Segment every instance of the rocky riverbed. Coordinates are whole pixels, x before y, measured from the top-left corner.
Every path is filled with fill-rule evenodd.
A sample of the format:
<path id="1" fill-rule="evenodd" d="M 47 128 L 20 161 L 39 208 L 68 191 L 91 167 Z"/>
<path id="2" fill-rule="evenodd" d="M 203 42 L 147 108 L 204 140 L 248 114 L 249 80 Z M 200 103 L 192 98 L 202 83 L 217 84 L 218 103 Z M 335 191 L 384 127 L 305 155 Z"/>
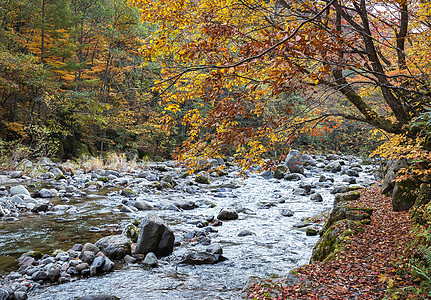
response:
<path id="1" fill-rule="evenodd" d="M 1 280 L 0 299 L 72 299 L 93 295 L 105 295 L 122 299 L 238 299 L 250 276 L 285 276 L 296 267 L 308 263 L 313 245 L 318 241 L 317 233 L 334 200 L 334 195 L 374 183 L 373 165 L 363 165 L 357 157 L 332 155 L 311 156 L 292 150 L 285 162 L 272 171 L 258 173 L 246 172 L 242 178 L 236 165 L 217 159 L 207 161 L 211 167 L 226 166 L 223 171 L 203 171 L 195 175 L 189 175 L 172 162 L 144 164 L 122 170 L 72 170 L 64 164 L 57 164 L 45 158 L 36 163 L 22 161 L 15 171 L 5 171 L 0 174 L 0 270 L 4 274 Z M 151 230 L 166 238 L 153 242 L 148 237 Z M 161 224 L 162 229 L 153 224 Z"/>

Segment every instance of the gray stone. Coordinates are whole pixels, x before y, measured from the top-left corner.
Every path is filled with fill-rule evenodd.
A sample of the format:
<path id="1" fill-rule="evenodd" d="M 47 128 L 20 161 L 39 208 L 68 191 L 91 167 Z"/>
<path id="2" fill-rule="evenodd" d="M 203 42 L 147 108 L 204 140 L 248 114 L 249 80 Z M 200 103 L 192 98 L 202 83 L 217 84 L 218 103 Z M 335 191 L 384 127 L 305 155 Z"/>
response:
<path id="1" fill-rule="evenodd" d="M 105 261 L 105 257 L 103 256 L 98 256 L 97 258 L 96 256 L 91 265 L 92 268 L 93 266 L 96 267 L 98 269 L 102 267 L 104 265 Z"/>
<path id="2" fill-rule="evenodd" d="M 0 288 L 0 300 L 5 300 L 9 299 L 10 294 L 9 293 L 7 290 L 1 287 Z"/>
<path id="3" fill-rule="evenodd" d="M 81 244 L 75 244 L 72 248 L 73 251 L 82 251 L 83 247 L 83 245 Z"/>
<path id="4" fill-rule="evenodd" d="M 149 202 L 144 200 L 137 200 L 134 205 L 137 209 L 142 210 L 151 210 L 155 207 Z"/>
<path id="5" fill-rule="evenodd" d="M 94 266 L 90 266 L 89 271 L 90 269 L 90 276 L 95 276 L 97 273 L 97 268 Z"/>
<path id="6" fill-rule="evenodd" d="M 120 208 L 120 212 L 129 213 L 133 213 L 134 211 L 133 209 L 126 205 L 122 205 L 121 210 Z"/>
<path id="7" fill-rule="evenodd" d="M 332 172 L 332 173 L 336 173 L 341 171 L 341 165 L 340 161 L 334 161 L 330 163 L 325 167 L 325 170 Z"/>
<path id="8" fill-rule="evenodd" d="M 41 280 L 44 281 L 49 279 L 48 274 L 46 272 L 42 271 L 39 270 L 32 274 L 32 280 L 37 281 Z"/>
<path id="9" fill-rule="evenodd" d="M 73 249 L 72 247 L 72 250 L 77 251 L 90 251 L 94 253 L 95 254 L 99 252 L 100 250 L 97 246 L 91 243 L 86 243 L 82 248 L 81 250 Z M 81 244 L 75 244 L 74 247 L 77 246 L 78 249 L 79 247 L 79 245 Z"/>
<path id="10" fill-rule="evenodd" d="M 222 220 L 233 220 L 238 219 L 238 213 L 232 208 L 223 208 L 219 213 L 217 217 L 217 219 Z"/>
<path id="11" fill-rule="evenodd" d="M 22 175 L 22 171 L 13 171 L 9 173 L 9 176 L 12 178 L 20 178 Z"/>
<path id="12" fill-rule="evenodd" d="M 140 226 L 140 230 L 135 253 L 140 254 L 149 254 L 147 253 L 152 252 L 159 256 L 166 256 L 172 253 L 175 238 L 173 232 L 169 228 L 163 221 L 162 219 L 157 216 L 152 214 L 148 214 L 142 221 Z"/>
<path id="13" fill-rule="evenodd" d="M 181 209 L 186 210 L 190 210 L 195 208 L 198 207 L 193 201 L 189 200 L 176 200 L 174 203 L 174 205 Z"/>
<path id="14" fill-rule="evenodd" d="M 310 197 L 311 200 L 317 202 L 322 202 L 323 200 L 323 199 L 322 195 L 316 192 L 317 193 L 313 193 Z"/>
<path id="15" fill-rule="evenodd" d="M 240 237 L 252 235 L 254 235 L 256 234 L 249 230 L 243 230 L 239 232 L 238 235 Z"/>
<path id="16" fill-rule="evenodd" d="M 151 252 L 147 253 L 143 262 L 145 264 L 152 266 L 156 266 L 158 261 L 157 262 L 157 258 L 155 254 Z"/>
<path id="17" fill-rule="evenodd" d="M 124 257 L 124 261 L 129 264 L 131 264 L 136 263 L 137 259 L 136 258 L 129 255 L 127 255 Z"/>
<path id="18" fill-rule="evenodd" d="M 223 254 L 223 250 L 221 246 L 218 244 L 213 244 L 209 246 L 208 246 L 206 250 L 206 252 L 208 252 L 212 254 Z"/>
<path id="19" fill-rule="evenodd" d="M 88 263 L 84 262 L 79 264 L 76 266 L 76 271 L 79 271 L 77 272 L 82 273 L 82 271 L 89 268 L 89 267 Z M 69 269 L 71 269 L 70 267 Z"/>
<path id="20" fill-rule="evenodd" d="M 102 268 L 103 273 L 104 272 L 108 272 L 111 271 L 114 267 L 114 263 L 107 257 L 105 257 L 105 262 Z"/>
<path id="21" fill-rule="evenodd" d="M 111 295 L 96 294 L 98 295 L 88 295 L 81 297 L 77 298 L 77 300 L 117 300 L 121 299 L 115 296 Z"/>
<path id="22" fill-rule="evenodd" d="M 130 241 L 128 237 L 123 235 L 113 235 L 102 238 L 97 241 L 95 245 L 107 256 L 112 259 L 121 259 L 126 255 L 131 254 L 131 248 Z"/>
<path id="23" fill-rule="evenodd" d="M 15 196 L 12 196 L 9 200 L 13 203 L 17 205 L 26 205 L 25 201 L 20 197 L 17 195 L 13 195 Z"/>
<path id="24" fill-rule="evenodd" d="M 89 264 L 90 263 L 94 260 L 95 256 L 95 254 L 91 251 L 82 251 L 80 257 L 80 259 L 84 262 Z"/>
<path id="25" fill-rule="evenodd" d="M 51 268 L 48 273 L 48 275 L 49 279 L 53 282 L 57 282 L 60 277 L 60 274 L 61 272 L 59 268 Z"/>
<path id="26" fill-rule="evenodd" d="M 218 262 L 226 260 L 226 258 L 219 254 L 214 254 L 206 252 L 193 252 L 187 254 L 183 256 L 182 260 L 178 263 L 185 264 L 197 265 L 208 264 L 214 264 Z"/>
<path id="27" fill-rule="evenodd" d="M 22 185 L 18 185 L 10 188 L 10 193 L 13 197 L 13 195 L 17 195 L 22 194 L 30 196 L 30 194 L 28 190 Z"/>
<path id="28" fill-rule="evenodd" d="M 285 160 L 285 163 L 287 167 L 291 173 L 297 173 L 304 174 L 304 167 L 302 157 L 302 153 L 297 150 L 294 149 L 290 150 Z"/>
<path id="29" fill-rule="evenodd" d="M 387 166 L 385 172 L 384 170 L 385 176 L 382 185 L 382 193 L 386 194 L 386 195 L 390 194 L 393 190 L 395 186 L 395 180 L 400 169 L 408 166 L 407 160 L 406 159 L 402 159 L 400 160 L 392 160 L 387 162 Z"/>
<path id="30" fill-rule="evenodd" d="M 287 217 L 291 217 L 295 214 L 294 213 L 292 210 L 288 209 L 282 209 L 280 213 L 281 213 L 282 216 Z"/>
<path id="31" fill-rule="evenodd" d="M 51 190 L 49 190 L 44 188 L 40 190 L 37 195 L 42 198 L 50 198 L 54 197 L 54 196 Z"/>

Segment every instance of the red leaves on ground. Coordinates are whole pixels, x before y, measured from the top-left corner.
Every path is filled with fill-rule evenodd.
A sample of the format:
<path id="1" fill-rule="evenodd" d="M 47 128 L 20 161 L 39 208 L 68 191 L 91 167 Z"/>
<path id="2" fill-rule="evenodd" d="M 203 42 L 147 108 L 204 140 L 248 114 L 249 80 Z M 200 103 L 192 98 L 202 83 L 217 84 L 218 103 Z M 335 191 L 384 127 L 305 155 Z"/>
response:
<path id="1" fill-rule="evenodd" d="M 249 293 L 250 298 L 259 299 L 364 299 L 383 299 L 388 288 L 399 288 L 414 285 L 409 275 L 405 271 L 407 258 L 405 252 L 411 239 L 410 232 L 412 227 L 408 212 L 393 212 L 391 204 L 391 198 L 382 195 L 378 186 L 362 190 L 360 199 L 351 202 L 352 206 L 360 208 L 373 208 L 373 213 L 370 225 L 363 225 L 355 234 L 343 252 L 339 254 L 337 259 L 327 262 L 308 265 L 298 269 L 298 274 L 303 281 L 293 286 L 283 286 L 283 282 L 273 283 L 273 287 L 269 283 L 255 285 L 253 291 Z M 274 290 L 280 290 L 279 294 L 274 293 Z"/>

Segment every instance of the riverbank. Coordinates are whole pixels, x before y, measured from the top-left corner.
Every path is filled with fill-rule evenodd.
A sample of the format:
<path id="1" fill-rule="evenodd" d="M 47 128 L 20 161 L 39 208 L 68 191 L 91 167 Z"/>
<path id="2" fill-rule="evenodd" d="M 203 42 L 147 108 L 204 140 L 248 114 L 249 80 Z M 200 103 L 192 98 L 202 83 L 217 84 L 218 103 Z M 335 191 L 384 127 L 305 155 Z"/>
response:
<path id="1" fill-rule="evenodd" d="M 418 285 L 411 276 L 411 267 L 408 263 L 409 247 L 412 241 L 411 231 L 412 223 L 409 217 L 409 212 L 394 212 L 391 203 L 391 198 L 381 194 L 379 186 L 362 189 L 360 199 L 350 202 L 350 207 L 361 208 L 372 208 L 371 224 L 367 225 L 363 224 L 355 229 L 353 234 L 349 236 L 343 251 L 339 252 L 333 260 L 310 264 L 296 270 L 300 282 L 290 285 L 280 279 L 274 279 L 261 283 L 255 284 L 248 289 L 248 297 L 254 299 L 392 299 L 425 299 L 423 295 L 416 295 L 408 290 Z"/>
<path id="2" fill-rule="evenodd" d="M 7 269 L 12 271 L 5 278 L 15 297 L 26 295 L 31 299 L 67 299 L 84 297 L 89 293 L 110 295 L 122 299 L 163 299 L 238 299 L 249 277 L 286 276 L 290 271 L 308 262 L 323 220 L 314 216 L 330 211 L 335 194 L 374 183 L 374 166 L 361 164 L 361 160 L 357 157 L 329 155 L 312 157 L 296 153 L 272 171 L 239 174 L 240 169 L 228 161 L 209 161 L 214 166 L 224 164 L 224 172 L 205 171 L 190 176 L 172 162 L 137 164 L 124 170 L 113 170 L 97 164 L 92 167 L 78 169 L 45 160 L 36 164 L 37 173 L 9 171 L 1 175 L 4 179 L 0 201 L 4 214 L 0 226 L 4 233 L 0 239 L 2 258 L 17 258 L 30 250 L 42 251 L 46 255 L 44 259 L 27 260 L 32 264 L 24 268 L 12 265 Z M 113 262 L 119 267 L 99 277 L 98 267 L 87 263 L 75 244 L 96 243 L 100 238 L 121 233 L 127 236 L 129 224 L 144 218 L 149 214 L 155 214 L 165 221 L 176 235 L 173 254 L 158 258 L 157 267 L 149 269 L 129 257 Z M 49 275 L 53 268 L 60 271 L 60 278 L 45 276 L 39 281 L 33 274 Z M 77 257 L 84 268 L 77 273 L 70 260 Z M 219 249 L 225 259 L 214 259 L 210 249 Z M 67 254 L 53 255 L 55 249 L 63 249 Z M 231 215 L 222 217 L 222 212 Z M 94 256 L 103 254 L 94 251 Z"/>

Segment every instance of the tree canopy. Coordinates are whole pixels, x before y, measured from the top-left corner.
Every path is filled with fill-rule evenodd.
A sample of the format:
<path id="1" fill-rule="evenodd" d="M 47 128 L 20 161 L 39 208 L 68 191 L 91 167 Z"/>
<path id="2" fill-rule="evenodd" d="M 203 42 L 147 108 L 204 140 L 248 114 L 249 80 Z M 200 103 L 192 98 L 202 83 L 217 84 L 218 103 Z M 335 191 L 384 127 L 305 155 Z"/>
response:
<path id="1" fill-rule="evenodd" d="M 328 130 L 343 119 L 363 122 L 388 133 L 415 135 L 411 121 L 422 114 L 429 105 L 429 2 L 400 0 L 380 1 L 350 0 L 314 1 L 201 0 L 197 1 L 169 0 L 130 0 L 132 4 L 140 9 L 142 23 L 156 23 L 157 29 L 146 39 L 142 50 L 148 61 L 160 63 L 162 77 L 154 89 L 160 94 L 164 108 L 164 120 L 168 127 L 181 116 L 180 122 L 188 127 L 188 137 L 176 154 L 178 158 L 188 160 L 204 156 L 217 156 L 228 148 L 236 152 L 244 167 L 256 162 L 278 143 L 288 144 L 300 131 L 318 135 L 318 130 Z M 316 125 L 326 121 L 327 126 Z"/>

